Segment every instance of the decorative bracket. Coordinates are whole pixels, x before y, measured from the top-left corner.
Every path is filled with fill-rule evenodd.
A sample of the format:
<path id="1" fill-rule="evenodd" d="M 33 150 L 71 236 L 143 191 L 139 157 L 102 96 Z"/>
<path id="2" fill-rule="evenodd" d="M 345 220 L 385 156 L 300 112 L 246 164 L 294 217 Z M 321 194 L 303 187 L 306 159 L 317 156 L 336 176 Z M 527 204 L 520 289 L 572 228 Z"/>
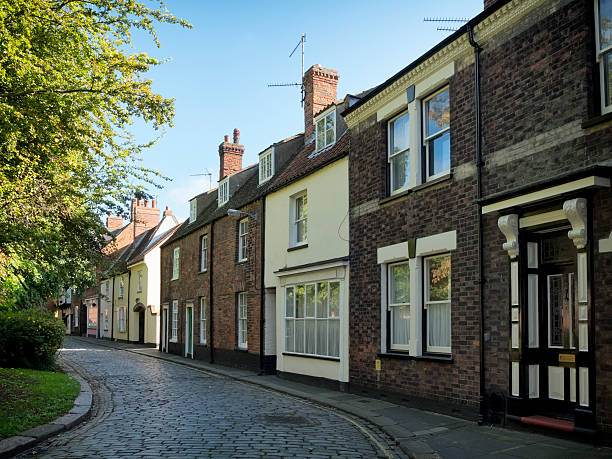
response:
<path id="1" fill-rule="evenodd" d="M 578 198 L 571 200 L 565 201 L 563 205 L 563 210 L 567 218 L 572 226 L 572 230 L 568 231 L 568 236 L 573 242 L 577 249 L 583 249 L 587 243 L 587 202 L 585 198 Z"/>
<path id="2" fill-rule="evenodd" d="M 502 233 L 503 233 L 507 240 L 502 246 L 503 249 L 507 251 L 511 259 L 517 258 L 519 250 L 518 243 L 518 234 L 519 220 L 517 214 L 511 214 L 500 217 L 498 220 L 498 226 Z"/>

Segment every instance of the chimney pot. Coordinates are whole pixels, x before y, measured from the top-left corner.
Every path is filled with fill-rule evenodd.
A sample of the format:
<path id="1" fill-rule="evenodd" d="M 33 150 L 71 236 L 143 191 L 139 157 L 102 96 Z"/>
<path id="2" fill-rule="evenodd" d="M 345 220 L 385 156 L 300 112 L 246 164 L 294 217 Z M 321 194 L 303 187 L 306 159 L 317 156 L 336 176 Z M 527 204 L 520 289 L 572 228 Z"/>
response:
<path id="1" fill-rule="evenodd" d="M 148 200 L 144 200 L 144 207 L 148 207 Z"/>
<path id="2" fill-rule="evenodd" d="M 152 200 L 152 208 L 156 208 L 156 200 Z"/>
<path id="3" fill-rule="evenodd" d="M 230 137 L 229 135 L 225 135 L 224 138 L 224 142 L 229 143 L 230 141 Z"/>
<path id="4" fill-rule="evenodd" d="M 233 132 L 233 138 L 234 144 L 239 144 L 240 130 L 237 128 L 235 128 Z"/>

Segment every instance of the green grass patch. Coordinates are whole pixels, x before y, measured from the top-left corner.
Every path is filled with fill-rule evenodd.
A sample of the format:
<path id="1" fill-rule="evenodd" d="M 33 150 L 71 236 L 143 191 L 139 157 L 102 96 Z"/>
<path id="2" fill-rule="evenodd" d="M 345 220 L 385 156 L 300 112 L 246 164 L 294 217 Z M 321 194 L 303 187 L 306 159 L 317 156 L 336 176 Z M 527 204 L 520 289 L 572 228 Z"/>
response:
<path id="1" fill-rule="evenodd" d="M 0 368 L 0 440 L 17 434 L 32 427 L 49 422 L 66 413 L 72 408 L 74 401 L 80 390 L 80 384 L 73 378 L 61 373 L 24 369 Z"/>

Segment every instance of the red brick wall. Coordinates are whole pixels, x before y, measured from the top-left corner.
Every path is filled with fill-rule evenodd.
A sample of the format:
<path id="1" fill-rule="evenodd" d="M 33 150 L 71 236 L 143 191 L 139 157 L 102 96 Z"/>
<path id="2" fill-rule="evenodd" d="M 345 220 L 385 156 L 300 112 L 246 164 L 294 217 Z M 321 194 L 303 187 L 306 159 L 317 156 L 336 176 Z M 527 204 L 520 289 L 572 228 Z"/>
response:
<path id="1" fill-rule="evenodd" d="M 314 117 L 323 109 L 336 101 L 338 78 L 338 74 L 335 70 L 323 68 L 318 65 L 314 65 L 306 71 L 303 77 L 303 82 L 305 89 L 304 114 L 305 128 L 305 141 L 310 140 L 314 133 Z"/>
<path id="2" fill-rule="evenodd" d="M 242 169 L 242 157 L 245 150 L 244 146 L 239 144 L 239 130 L 235 129 L 234 132 L 234 141 L 233 143 L 229 141 L 229 136 L 225 136 L 225 141 L 219 145 L 220 167 L 220 174 L 219 178 L 220 180 L 229 175 Z"/>

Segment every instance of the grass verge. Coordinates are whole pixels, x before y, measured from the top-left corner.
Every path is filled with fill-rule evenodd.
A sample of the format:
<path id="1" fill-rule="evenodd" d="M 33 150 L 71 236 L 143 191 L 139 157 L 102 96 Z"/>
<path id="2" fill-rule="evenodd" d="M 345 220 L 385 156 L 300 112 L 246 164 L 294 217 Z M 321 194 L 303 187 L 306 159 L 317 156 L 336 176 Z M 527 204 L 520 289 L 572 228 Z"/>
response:
<path id="1" fill-rule="evenodd" d="M 80 390 L 80 385 L 76 380 L 62 373 L 24 369 L 0 368 L 0 440 L 17 434 L 32 427 L 49 422 L 66 413 L 72 408 L 74 401 Z"/>

